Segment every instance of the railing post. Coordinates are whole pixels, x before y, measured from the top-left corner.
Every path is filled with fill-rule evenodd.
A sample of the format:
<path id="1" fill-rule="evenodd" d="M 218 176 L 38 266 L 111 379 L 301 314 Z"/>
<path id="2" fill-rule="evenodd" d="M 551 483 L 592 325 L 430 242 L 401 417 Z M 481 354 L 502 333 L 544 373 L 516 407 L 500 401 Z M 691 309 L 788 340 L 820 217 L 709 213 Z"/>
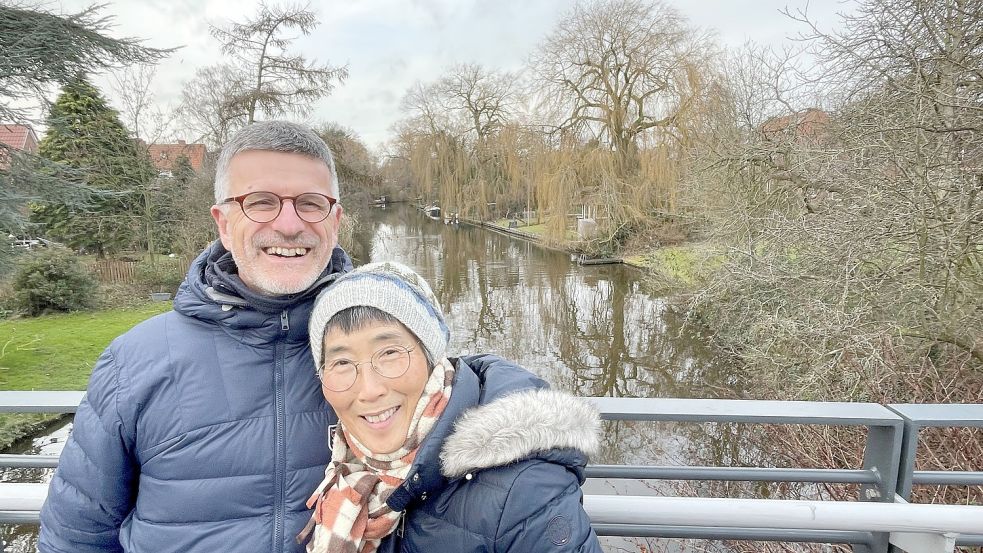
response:
<path id="1" fill-rule="evenodd" d="M 900 459 L 899 470 L 900 470 L 896 494 L 906 501 L 910 500 L 913 484 L 913 477 L 915 468 L 919 434 L 921 427 L 918 423 L 912 420 L 904 414 L 899 412 L 898 414 L 903 418 L 904 424 L 904 434 Z"/>
<path id="2" fill-rule="evenodd" d="M 916 463 L 919 433 L 922 427 L 901 411 L 887 406 L 901 417 L 904 425 L 901 452 L 899 462 L 899 473 L 896 492 L 896 501 L 909 501 L 912 492 L 914 471 Z M 891 544 L 889 548 L 890 553 L 918 553 L 930 549 L 940 552 L 951 553 L 954 549 L 954 537 L 950 547 L 948 537 L 895 533 L 889 537 Z"/>
<path id="3" fill-rule="evenodd" d="M 899 420 L 897 424 L 873 425 L 868 427 L 868 434 L 864 452 L 863 468 L 874 471 L 878 478 L 878 484 L 865 484 L 860 487 L 860 501 L 893 503 L 897 487 L 902 447 L 903 427 Z M 890 535 L 884 532 L 874 532 L 870 549 L 871 553 L 888 553 L 890 546 Z M 867 551 L 867 547 L 859 546 L 854 549 L 859 552 Z"/>

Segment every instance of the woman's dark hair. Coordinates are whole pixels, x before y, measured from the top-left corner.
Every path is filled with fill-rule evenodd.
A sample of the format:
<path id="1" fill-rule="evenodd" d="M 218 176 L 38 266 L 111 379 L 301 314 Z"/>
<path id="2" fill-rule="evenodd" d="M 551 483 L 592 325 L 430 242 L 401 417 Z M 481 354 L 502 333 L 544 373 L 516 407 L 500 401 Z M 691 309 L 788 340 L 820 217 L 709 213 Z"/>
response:
<path id="1" fill-rule="evenodd" d="M 333 316 L 327 323 L 324 330 L 325 335 L 333 330 L 338 329 L 347 334 L 360 330 L 372 324 L 381 323 L 389 324 L 396 323 L 402 324 L 399 320 L 390 314 L 377 308 L 369 306 L 353 306 L 340 311 Z"/>
<path id="2" fill-rule="evenodd" d="M 430 355 L 417 336 L 411 331 L 398 319 L 389 313 L 371 306 L 354 306 L 341 310 L 331 317 L 325 326 L 324 336 L 333 330 L 337 329 L 346 334 L 361 330 L 373 324 L 397 324 L 407 330 L 427 359 L 428 369 L 432 370 L 435 364 Z"/>

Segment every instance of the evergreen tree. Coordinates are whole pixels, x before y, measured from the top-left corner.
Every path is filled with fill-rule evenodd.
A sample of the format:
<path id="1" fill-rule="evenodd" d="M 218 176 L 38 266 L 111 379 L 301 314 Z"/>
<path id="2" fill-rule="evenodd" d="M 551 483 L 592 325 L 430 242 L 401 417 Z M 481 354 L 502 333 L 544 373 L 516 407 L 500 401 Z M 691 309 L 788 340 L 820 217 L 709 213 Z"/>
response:
<path id="1" fill-rule="evenodd" d="M 186 206 L 184 200 L 188 189 L 196 179 L 197 175 L 188 157 L 181 153 L 172 164 L 170 177 L 158 177 L 146 196 L 146 213 L 144 219 L 147 250 L 152 253 L 163 253 L 172 252 L 177 248 L 176 239 Z"/>
<path id="2" fill-rule="evenodd" d="M 174 180 L 181 184 L 181 186 L 186 187 L 195 179 L 196 173 L 190 160 L 186 154 L 180 154 L 175 160 L 172 172 Z"/>
<path id="3" fill-rule="evenodd" d="M 96 88 L 81 76 L 65 85 L 46 121 L 48 131 L 39 148 L 40 157 L 78 170 L 84 174 L 84 184 L 96 193 L 92 200 L 83 207 L 59 201 L 33 205 L 32 219 L 43 225 L 47 235 L 74 248 L 82 248 L 102 255 L 132 245 L 136 220 L 146 212 L 144 195 L 156 172 L 146 154 L 130 137 L 116 114 Z"/>
<path id="4" fill-rule="evenodd" d="M 53 83 L 64 85 L 83 72 L 100 70 L 127 64 L 154 64 L 171 51 L 143 47 L 137 39 L 116 39 L 105 35 L 112 25 L 112 18 L 101 14 L 102 6 L 96 5 L 75 13 L 57 14 L 25 2 L 0 0 L 0 123 L 27 123 L 31 112 L 30 100 L 45 97 Z M 83 204 L 90 196 L 84 184 L 84 175 L 77 171 L 50 162 L 26 152 L 18 151 L 0 144 L 0 205 L 0 233 L 23 233 L 28 203 L 55 199 L 62 204 Z M 10 255 L 0 246 L 0 274 L 10 268 Z"/>
<path id="5" fill-rule="evenodd" d="M 18 103 L 46 96 L 50 83 L 67 84 L 79 73 L 131 64 L 154 64 L 172 51 L 149 48 L 141 45 L 139 40 L 110 38 L 104 34 L 111 26 L 112 18 L 99 14 L 104 6 L 96 5 L 76 13 L 60 15 L 46 11 L 42 8 L 4 1 L 0 3 L 0 66 L 0 122 L 21 121 L 27 119 L 28 108 L 14 106 Z"/>

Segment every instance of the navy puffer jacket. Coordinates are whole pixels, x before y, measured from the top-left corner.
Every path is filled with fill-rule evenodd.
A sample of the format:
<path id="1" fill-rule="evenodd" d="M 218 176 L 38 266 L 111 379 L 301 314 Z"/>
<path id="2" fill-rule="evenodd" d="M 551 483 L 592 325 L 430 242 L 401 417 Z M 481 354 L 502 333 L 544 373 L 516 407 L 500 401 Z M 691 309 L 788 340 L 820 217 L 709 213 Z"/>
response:
<path id="1" fill-rule="evenodd" d="M 175 299 L 173 311 L 147 320 L 113 341 L 96 364 L 41 514 L 39 549 L 42 553 L 82 553 L 100 551 L 207 553 L 226 551 L 263 553 L 304 551 L 293 539 L 311 516 L 304 503 L 320 480 L 330 456 L 326 443 L 327 428 L 336 421 L 316 382 L 308 341 L 308 316 L 317 291 L 352 266 L 346 254 L 337 247 L 323 279 L 305 294 L 277 300 L 243 299 L 247 294 L 234 295 L 236 279 L 230 256 L 217 243 L 196 260 Z M 225 278 L 209 278 L 217 269 Z M 233 283 L 229 289 L 216 282 Z"/>
<path id="2" fill-rule="evenodd" d="M 388 499 L 389 506 L 404 513 L 396 531 L 381 542 L 379 553 L 406 553 L 443 552 L 466 553 L 602 552 L 583 507 L 581 487 L 588 455 L 598 450 L 599 417 L 596 410 L 582 399 L 547 389 L 544 382 L 523 369 L 492 355 L 459 358 L 450 401 L 434 428 L 421 445 L 407 479 Z"/>

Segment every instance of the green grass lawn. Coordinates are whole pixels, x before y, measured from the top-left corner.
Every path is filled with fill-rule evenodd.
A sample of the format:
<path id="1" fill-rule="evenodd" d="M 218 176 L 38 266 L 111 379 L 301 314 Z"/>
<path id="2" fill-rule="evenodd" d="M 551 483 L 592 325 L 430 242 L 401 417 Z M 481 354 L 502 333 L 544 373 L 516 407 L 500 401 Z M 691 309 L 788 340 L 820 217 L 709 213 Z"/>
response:
<path id="1" fill-rule="evenodd" d="M 53 315 L 0 321 L 0 390 L 84 390 L 95 362 L 100 354 L 113 339 L 141 321 L 170 309 L 171 302 L 155 302 L 142 304 L 135 308 Z M 58 416 L 53 414 L 0 414 L 0 449 L 5 448 L 16 439 L 33 433 Z"/>
<path id="2" fill-rule="evenodd" d="M 0 322 L 0 390 L 83 390 L 95 361 L 111 340 L 145 319 L 170 309 L 170 302 L 152 302 L 130 309 L 117 309 L 16 319 Z"/>

